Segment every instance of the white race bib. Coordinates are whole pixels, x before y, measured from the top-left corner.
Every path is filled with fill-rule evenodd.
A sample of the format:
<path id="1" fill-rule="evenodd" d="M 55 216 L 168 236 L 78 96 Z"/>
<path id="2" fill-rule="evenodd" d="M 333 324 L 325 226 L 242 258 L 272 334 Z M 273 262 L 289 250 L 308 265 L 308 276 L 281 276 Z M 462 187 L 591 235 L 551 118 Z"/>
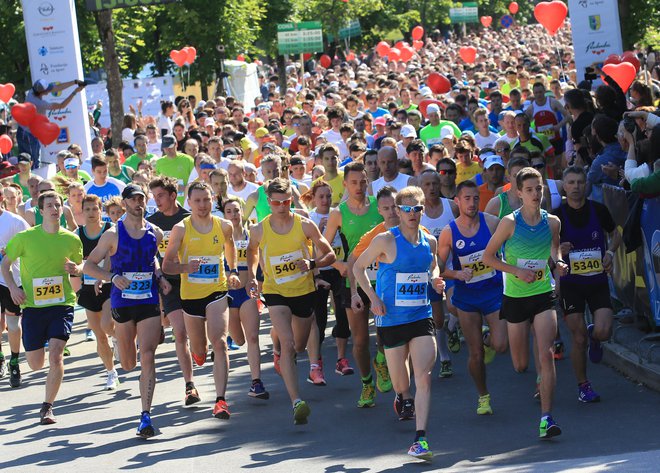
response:
<path id="1" fill-rule="evenodd" d="M 200 260 L 200 265 L 197 272 L 188 274 L 188 282 L 196 284 L 211 284 L 219 282 L 219 276 L 220 260 L 219 256 L 190 256 L 188 260 L 196 259 Z"/>
<path id="2" fill-rule="evenodd" d="M 35 306 L 43 306 L 64 303 L 65 301 L 65 297 L 62 276 L 53 276 L 55 277 L 37 278 L 33 278 L 33 296 Z"/>
<path id="3" fill-rule="evenodd" d="M 404 307 L 416 307 L 428 305 L 428 273 L 396 273 L 395 296 L 395 306 Z"/>
<path id="4" fill-rule="evenodd" d="M 152 290 L 153 272 L 126 272 L 121 275 L 131 281 L 131 282 L 128 288 L 124 289 L 122 292 L 122 298 L 126 299 L 137 300 L 148 299 L 152 296 L 151 292 Z"/>
<path id="5" fill-rule="evenodd" d="M 547 264 L 547 260 L 527 259 L 520 259 L 520 257 L 517 261 L 517 267 L 531 270 L 535 272 L 535 281 L 539 281 L 544 280 Z"/>

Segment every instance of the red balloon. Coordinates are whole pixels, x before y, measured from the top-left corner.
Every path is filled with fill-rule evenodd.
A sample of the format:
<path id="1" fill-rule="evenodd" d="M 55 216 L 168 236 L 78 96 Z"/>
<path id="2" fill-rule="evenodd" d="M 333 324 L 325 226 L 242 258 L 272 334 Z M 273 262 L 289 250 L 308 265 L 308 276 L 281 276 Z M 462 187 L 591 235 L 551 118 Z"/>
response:
<path id="1" fill-rule="evenodd" d="M 616 54 L 610 54 L 605 60 L 603 63 L 604 65 L 609 64 L 618 64 L 622 62 L 622 57 Z"/>
<path id="2" fill-rule="evenodd" d="M 187 46 L 189 47 L 185 47 L 181 50 L 186 52 L 186 63 L 190 65 L 194 62 L 196 58 L 197 52 L 195 48 L 191 46 Z"/>
<path id="3" fill-rule="evenodd" d="M 563 24 L 568 12 L 566 4 L 559 0 L 555 0 L 550 2 L 542 2 L 536 5 L 534 9 L 534 15 L 538 22 L 543 25 L 550 35 L 555 35 L 559 29 Z"/>
<path id="4" fill-rule="evenodd" d="M 172 50 L 170 53 L 170 57 L 175 64 L 179 67 L 183 67 L 185 64 L 187 60 L 187 55 L 186 51 L 182 50 Z"/>
<path id="5" fill-rule="evenodd" d="M 406 62 L 410 61 L 415 54 L 415 50 L 411 47 L 409 46 L 405 46 L 402 50 L 401 48 L 400 57 L 401 61 Z"/>
<path id="6" fill-rule="evenodd" d="M 424 42 L 420 40 L 414 40 L 413 43 L 413 48 L 417 51 L 421 50 L 423 48 L 424 44 Z"/>
<path id="7" fill-rule="evenodd" d="M 237 54 L 237 61 L 244 62 L 245 62 L 245 56 L 243 54 L 239 54 L 238 56 Z"/>
<path id="8" fill-rule="evenodd" d="M 355 56 L 354 52 L 350 51 L 349 52 L 346 56 L 346 60 L 348 61 L 352 61 L 355 60 L 356 56 Z"/>
<path id="9" fill-rule="evenodd" d="M 60 134 L 60 130 L 59 126 L 49 121 L 48 118 L 43 115 L 38 114 L 32 122 L 30 127 L 30 131 L 43 145 L 48 145 L 55 141 Z"/>
<path id="10" fill-rule="evenodd" d="M 423 27 L 418 25 L 413 28 L 411 34 L 413 40 L 420 40 L 424 35 L 424 29 Z"/>
<path id="11" fill-rule="evenodd" d="M 15 92 L 15 87 L 12 83 L 8 83 L 6 84 L 0 84 L 0 101 L 2 101 L 6 103 L 10 101 L 10 100 L 13 96 Z"/>
<path id="12" fill-rule="evenodd" d="M 323 54 L 320 58 L 319 63 L 320 61 L 321 66 L 327 69 L 331 66 L 332 62 L 332 60 L 329 55 Z"/>
<path id="13" fill-rule="evenodd" d="M 627 51 L 621 56 L 622 62 L 627 62 L 631 64 L 635 67 L 637 73 L 640 69 L 641 68 L 641 64 L 638 58 L 634 52 L 632 51 Z"/>
<path id="14" fill-rule="evenodd" d="M 304 53 L 303 55 L 303 59 L 306 61 L 310 60 L 312 57 L 312 53 Z"/>
<path id="15" fill-rule="evenodd" d="M 4 134 L 0 136 L 0 151 L 2 154 L 6 154 L 10 152 L 13 146 L 13 144 L 12 140 L 8 135 Z"/>
<path id="16" fill-rule="evenodd" d="M 609 76 L 620 86 L 625 94 L 634 80 L 636 76 L 636 71 L 634 65 L 628 62 L 623 62 L 619 64 L 607 64 L 602 67 L 603 72 Z"/>
<path id="17" fill-rule="evenodd" d="M 387 56 L 389 62 L 390 61 L 398 61 L 401 59 L 400 54 L 401 56 L 401 51 L 397 48 L 391 48 Z"/>
<path id="18" fill-rule="evenodd" d="M 459 53 L 460 56 L 463 61 L 469 64 L 475 63 L 477 50 L 474 46 L 464 46 L 460 48 Z"/>
<path id="19" fill-rule="evenodd" d="M 451 83 L 444 75 L 434 72 L 427 77 L 426 82 L 427 86 L 429 87 L 434 94 L 443 94 L 449 92 L 451 88 Z"/>
<path id="20" fill-rule="evenodd" d="M 390 50 L 390 47 L 388 43 L 384 41 L 380 41 L 376 47 L 376 51 L 379 56 L 383 57 L 387 56 Z"/>
<path id="21" fill-rule="evenodd" d="M 429 118 L 427 116 L 427 109 L 429 105 L 434 104 L 438 105 L 441 109 L 445 109 L 446 105 L 440 101 L 436 99 L 423 99 L 419 104 L 418 108 L 420 112 L 425 118 Z"/>
<path id="22" fill-rule="evenodd" d="M 37 111 L 35 105 L 31 103 L 15 104 L 11 109 L 11 113 L 16 122 L 25 127 L 30 127 L 31 123 L 34 119 L 37 114 Z"/>
<path id="23" fill-rule="evenodd" d="M 519 11 L 519 7 L 518 3 L 514 1 L 509 4 L 508 8 L 511 14 L 515 14 Z"/>
<path id="24" fill-rule="evenodd" d="M 480 19 L 482 25 L 486 28 L 490 27 L 492 23 L 492 17 L 490 16 L 482 16 Z"/>

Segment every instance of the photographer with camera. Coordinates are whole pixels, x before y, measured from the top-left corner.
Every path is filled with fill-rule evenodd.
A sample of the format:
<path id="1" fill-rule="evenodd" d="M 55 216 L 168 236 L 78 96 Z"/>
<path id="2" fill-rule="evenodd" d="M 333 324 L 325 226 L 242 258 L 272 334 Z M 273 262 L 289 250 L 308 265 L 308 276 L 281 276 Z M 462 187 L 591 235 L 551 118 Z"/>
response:
<path id="1" fill-rule="evenodd" d="M 602 184 L 609 184 L 618 187 L 618 169 L 623 167 L 626 155 L 617 139 L 618 123 L 613 119 L 604 115 L 597 115 L 594 119 L 591 126 L 593 135 L 602 146 L 602 150 L 596 157 L 590 167 L 587 176 L 588 194 L 592 200 L 603 203 Z"/>
<path id="2" fill-rule="evenodd" d="M 623 139 L 628 145 L 628 154 L 624 166 L 624 173 L 625 179 L 632 185 L 636 180 L 647 178 L 653 173 L 654 164 L 660 157 L 660 117 L 652 113 L 648 110 L 638 110 L 633 112 L 628 112 L 624 115 L 623 128 Z M 639 152 L 638 145 L 640 140 L 636 139 L 635 132 L 637 128 L 649 142 L 644 148 L 644 152 Z"/>

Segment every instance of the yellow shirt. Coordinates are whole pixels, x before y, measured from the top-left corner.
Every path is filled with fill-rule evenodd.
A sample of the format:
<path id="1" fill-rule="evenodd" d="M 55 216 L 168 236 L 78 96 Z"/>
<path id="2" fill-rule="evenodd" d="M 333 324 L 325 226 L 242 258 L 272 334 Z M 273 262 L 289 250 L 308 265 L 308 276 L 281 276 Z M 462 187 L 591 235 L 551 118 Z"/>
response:
<path id="1" fill-rule="evenodd" d="M 184 273 L 181 277 L 181 299 L 188 300 L 202 299 L 216 292 L 227 291 L 227 280 L 224 268 L 224 249 L 225 239 L 220 218 L 212 215 L 213 223 L 211 231 L 205 234 L 200 233 L 193 227 L 190 216 L 183 220 L 185 231 L 183 240 L 178 252 L 179 260 L 182 264 L 186 264 L 192 259 L 201 259 L 200 269 L 195 273 Z"/>
<path id="2" fill-rule="evenodd" d="M 457 162 L 457 172 L 456 181 L 455 181 L 457 185 L 466 180 L 470 179 L 481 172 L 481 168 L 477 162 L 472 161 L 469 166 L 466 165 L 461 162 Z"/>
<path id="3" fill-rule="evenodd" d="M 341 202 L 344 192 L 343 182 L 344 176 L 344 171 L 339 171 L 337 176 L 329 181 L 325 179 L 325 176 L 319 177 L 315 182 L 322 180 L 326 182 L 331 187 L 332 191 L 332 201 L 331 206 L 335 207 Z"/>
<path id="4" fill-rule="evenodd" d="M 310 259 L 312 254 L 311 241 L 304 235 L 301 218 L 298 214 L 293 214 L 294 221 L 291 230 L 286 234 L 281 234 L 274 232 L 270 224 L 271 214 L 262 221 L 263 235 L 260 245 L 264 276 L 263 294 L 277 294 L 287 297 L 295 297 L 308 294 L 316 290 L 312 271 L 303 272 L 295 265 L 295 261 L 302 259 Z"/>

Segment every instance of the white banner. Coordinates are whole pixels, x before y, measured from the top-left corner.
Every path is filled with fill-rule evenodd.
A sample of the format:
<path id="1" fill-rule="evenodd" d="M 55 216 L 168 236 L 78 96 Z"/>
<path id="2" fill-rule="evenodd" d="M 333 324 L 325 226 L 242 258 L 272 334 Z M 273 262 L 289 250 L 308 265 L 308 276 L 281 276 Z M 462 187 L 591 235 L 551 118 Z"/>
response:
<path id="1" fill-rule="evenodd" d="M 611 54 L 622 54 L 623 50 L 617 0 L 568 0 L 578 82 L 583 80 L 586 67 L 596 62 L 601 63 Z"/>
<path id="2" fill-rule="evenodd" d="M 244 104 L 246 112 L 254 106 L 254 99 L 261 96 L 258 80 L 258 69 L 256 64 L 232 60 L 224 60 L 224 70 L 229 73 L 229 77 L 225 80 L 225 84 L 227 95 L 231 95 Z"/>
<path id="3" fill-rule="evenodd" d="M 138 79 L 123 79 L 123 102 L 125 109 L 125 113 L 129 113 L 129 105 L 132 105 L 137 112 L 138 101 L 142 100 L 142 112 L 143 116 L 151 116 L 158 117 L 161 112 L 161 101 L 174 101 L 173 77 L 154 77 L 156 78 Z M 91 84 L 86 87 L 87 97 L 87 110 L 91 113 L 95 108 L 98 101 L 102 102 L 101 115 L 99 121 L 101 127 L 110 127 L 111 121 L 110 116 L 108 91 L 106 82 L 100 82 L 96 84 Z"/>
<path id="4" fill-rule="evenodd" d="M 22 0 L 25 29 L 31 74 L 33 83 L 40 78 L 51 83 L 61 83 L 84 78 L 83 73 L 74 0 Z M 41 161 L 54 162 L 56 153 L 74 143 L 81 146 L 85 157 L 91 156 L 90 135 L 86 106 L 85 91 L 75 96 L 69 105 L 64 109 L 48 111 L 47 115 L 50 121 L 60 126 L 60 135 L 50 146 L 42 147 Z M 74 86 L 59 93 L 47 94 L 43 99 L 53 102 L 60 102 L 74 90 Z"/>

